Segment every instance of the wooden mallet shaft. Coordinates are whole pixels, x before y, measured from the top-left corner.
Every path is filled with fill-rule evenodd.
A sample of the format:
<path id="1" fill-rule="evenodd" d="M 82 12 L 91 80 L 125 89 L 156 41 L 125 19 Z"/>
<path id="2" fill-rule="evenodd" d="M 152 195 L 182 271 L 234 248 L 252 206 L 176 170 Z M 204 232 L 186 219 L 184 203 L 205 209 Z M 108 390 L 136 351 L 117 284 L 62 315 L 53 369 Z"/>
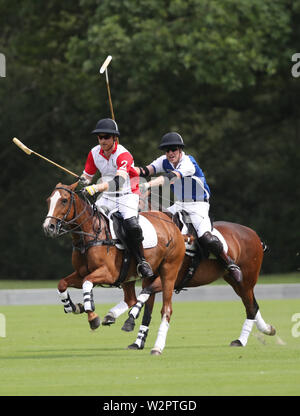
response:
<path id="1" fill-rule="evenodd" d="M 50 163 L 55 166 L 61 169 L 79 179 L 79 176 L 73 172 L 54 162 L 49 159 L 30 149 L 22 143 L 19 139 L 15 138 L 13 138 L 12 141 L 22 150 L 27 154 L 30 155 L 30 154 L 34 154 L 39 157 Z"/>

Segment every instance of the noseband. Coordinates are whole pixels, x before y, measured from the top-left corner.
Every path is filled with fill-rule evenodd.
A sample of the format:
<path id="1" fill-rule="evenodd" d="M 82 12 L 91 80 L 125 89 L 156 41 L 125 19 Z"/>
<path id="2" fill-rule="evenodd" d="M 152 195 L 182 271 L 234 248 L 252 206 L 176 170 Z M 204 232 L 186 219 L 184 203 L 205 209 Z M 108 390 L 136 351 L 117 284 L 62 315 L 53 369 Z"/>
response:
<path id="1" fill-rule="evenodd" d="M 58 236 L 59 236 L 63 235 L 72 231 L 73 232 L 78 228 L 80 228 L 82 224 L 78 225 L 78 223 L 75 227 L 71 227 L 82 214 L 86 211 L 87 207 L 87 204 L 85 207 L 78 215 L 76 212 L 76 207 L 74 194 L 75 194 L 73 191 L 67 188 L 63 187 L 56 187 L 53 192 L 56 190 L 62 190 L 66 191 L 70 194 L 70 198 L 69 205 L 67 211 L 64 215 L 63 218 L 59 218 L 54 216 L 46 216 L 46 220 L 48 218 L 55 219 L 57 222 Z M 74 217 L 70 220 L 68 221 L 66 220 L 71 210 L 73 204 L 74 206 Z"/>

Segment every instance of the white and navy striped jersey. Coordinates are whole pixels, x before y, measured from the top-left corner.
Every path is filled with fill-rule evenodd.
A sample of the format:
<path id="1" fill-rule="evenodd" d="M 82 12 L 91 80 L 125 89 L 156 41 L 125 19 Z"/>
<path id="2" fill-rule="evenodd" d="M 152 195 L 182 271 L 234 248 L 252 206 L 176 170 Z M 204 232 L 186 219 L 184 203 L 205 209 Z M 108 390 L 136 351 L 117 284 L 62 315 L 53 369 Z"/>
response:
<path id="1" fill-rule="evenodd" d="M 181 179 L 176 180 L 174 184 L 170 186 L 179 201 L 208 201 L 210 196 L 210 189 L 207 183 L 203 172 L 193 157 L 182 152 L 182 156 L 176 168 L 168 160 L 165 155 L 158 158 L 151 163 L 151 165 L 154 169 L 155 173 L 168 172 L 175 171 L 180 173 Z"/>

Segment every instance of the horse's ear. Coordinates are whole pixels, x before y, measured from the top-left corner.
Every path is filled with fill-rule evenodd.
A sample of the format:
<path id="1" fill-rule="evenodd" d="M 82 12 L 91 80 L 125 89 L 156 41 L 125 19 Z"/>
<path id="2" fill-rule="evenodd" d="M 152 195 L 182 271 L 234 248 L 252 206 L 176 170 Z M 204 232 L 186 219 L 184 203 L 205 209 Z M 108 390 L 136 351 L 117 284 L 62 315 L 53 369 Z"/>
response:
<path id="1" fill-rule="evenodd" d="M 74 191 L 78 185 L 79 183 L 79 181 L 75 182 L 74 184 L 70 185 L 71 190 Z"/>

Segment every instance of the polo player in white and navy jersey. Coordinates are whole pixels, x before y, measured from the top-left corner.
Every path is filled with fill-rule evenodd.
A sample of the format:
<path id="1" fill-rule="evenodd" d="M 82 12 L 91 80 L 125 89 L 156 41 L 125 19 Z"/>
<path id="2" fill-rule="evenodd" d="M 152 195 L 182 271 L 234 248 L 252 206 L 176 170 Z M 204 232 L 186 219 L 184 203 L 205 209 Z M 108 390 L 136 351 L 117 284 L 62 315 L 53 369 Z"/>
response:
<path id="1" fill-rule="evenodd" d="M 176 132 L 170 132 L 163 136 L 159 149 L 163 150 L 165 154 L 155 160 L 149 165 L 144 167 L 136 168 L 141 177 L 147 177 L 159 173 L 164 172 L 165 176 L 160 176 L 140 186 L 144 191 L 152 187 L 170 183 L 173 191 L 177 199 L 173 205 L 166 209 L 173 214 L 180 211 L 186 211 L 189 215 L 198 237 L 199 244 L 215 255 L 226 267 L 231 277 L 237 282 L 241 282 L 242 278 L 242 273 L 240 269 L 229 256 L 225 253 L 222 242 L 216 236 L 211 233 L 212 229 L 212 225 L 209 215 L 210 203 L 209 205 L 210 189 L 207 183 L 203 172 L 195 160 L 191 155 L 186 155 L 183 150 L 184 144 L 182 137 Z"/>
<path id="2" fill-rule="evenodd" d="M 85 186 L 84 191 L 92 195 L 98 192 L 104 192 L 96 202 L 96 207 L 105 206 L 110 210 L 116 208 L 123 218 L 123 224 L 126 232 L 127 238 L 126 242 L 136 259 L 138 272 L 142 277 L 153 278 L 153 272 L 149 263 L 145 261 L 144 252 L 142 243 L 143 239 L 143 232 L 138 222 L 139 190 L 139 177 L 134 167 L 134 161 L 132 156 L 128 150 L 117 142 L 120 135 L 117 124 L 113 119 L 102 119 L 97 122 L 96 128 L 91 133 L 96 134 L 98 139 L 98 145 L 92 148 L 88 154 L 84 170 L 80 181 L 85 185 L 89 185 L 98 170 L 101 174 L 101 183 Z"/>

